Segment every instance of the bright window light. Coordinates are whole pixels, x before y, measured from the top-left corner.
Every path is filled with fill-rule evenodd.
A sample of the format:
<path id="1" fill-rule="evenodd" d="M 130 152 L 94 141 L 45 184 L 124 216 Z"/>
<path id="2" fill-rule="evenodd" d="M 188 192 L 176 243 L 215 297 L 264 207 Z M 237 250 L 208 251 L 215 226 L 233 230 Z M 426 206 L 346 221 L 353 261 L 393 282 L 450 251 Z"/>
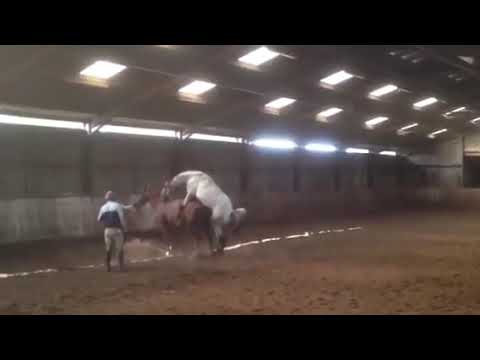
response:
<path id="1" fill-rule="evenodd" d="M 480 122 L 480 117 L 478 117 L 476 118 L 471 120 L 471 123 L 475 123 L 474 124 L 478 122 L 479 120 Z"/>
<path id="2" fill-rule="evenodd" d="M 292 104 L 297 100 L 294 99 L 286 98 L 282 97 L 284 98 L 279 98 L 270 102 L 269 103 L 265 105 L 265 107 L 271 109 L 275 109 L 277 110 L 288 106 Z"/>
<path id="3" fill-rule="evenodd" d="M 34 118 L 17 116 L 10 115 L 0 114 L 0 123 L 4 124 L 34 126 L 43 127 L 60 128 L 80 130 L 86 130 L 83 122 L 64 121 L 47 119 Z"/>
<path id="4" fill-rule="evenodd" d="M 337 151 L 337 148 L 334 146 L 329 144 L 317 143 L 310 143 L 306 145 L 305 148 L 307 151 L 316 152 L 333 152 Z"/>
<path id="5" fill-rule="evenodd" d="M 318 113 L 318 115 L 316 116 L 327 118 L 335 115 L 343 111 L 343 109 L 335 107 L 333 107 Z"/>
<path id="6" fill-rule="evenodd" d="M 221 136 L 206 134 L 199 133 L 195 133 L 190 136 L 190 139 L 197 140 L 213 141 L 218 142 L 238 143 L 242 142 L 240 138 L 233 137 Z"/>
<path id="7" fill-rule="evenodd" d="M 106 61 L 97 61 L 79 73 L 83 76 L 106 80 L 112 77 L 125 70 L 126 66 Z"/>
<path id="8" fill-rule="evenodd" d="M 294 142 L 290 140 L 280 139 L 258 139 L 254 141 L 253 140 L 252 144 L 258 147 L 277 149 L 293 149 L 297 148 L 298 145 Z"/>
<path id="9" fill-rule="evenodd" d="M 321 80 L 321 82 L 333 86 L 352 78 L 354 75 L 342 70 L 327 77 Z"/>
<path id="10" fill-rule="evenodd" d="M 196 80 L 178 90 L 180 94 L 193 95 L 197 96 L 202 94 L 216 87 L 216 84 L 204 81 Z"/>
<path id="11" fill-rule="evenodd" d="M 375 90 L 371 92 L 370 93 L 369 95 L 373 97 L 380 97 L 395 91 L 399 88 L 398 87 L 392 84 L 391 84 L 384 86 Z"/>
<path id="12" fill-rule="evenodd" d="M 105 125 L 100 128 L 99 132 L 104 133 L 111 133 L 131 135 L 155 136 L 158 137 L 167 137 L 172 138 L 176 137 L 176 132 L 173 130 L 166 130 L 150 128 L 141 128 L 124 126 L 110 125 Z"/>
<path id="13" fill-rule="evenodd" d="M 356 148 L 348 148 L 344 151 L 347 153 L 356 154 L 368 154 L 369 152 L 369 150 L 368 149 Z"/>
<path id="14" fill-rule="evenodd" d="M 434 97 L 430 97 L 430 98 L 425 99 L 418 102 L 413 105 L 416 108 L 422 108 L 433 104 L 439 101 L 438 100 L 438 99 Z"/>
<path id="15" fill-rule="evenodd" d="M 394 151 L 382 151 L 381 150 L 380 155 L 389 156 L 395 156 L 398 154 Z"/>
<path id="16" fill-rule="evenodd" d="M 278 53 L 270 50 L 266 47 L 261 47 L 253 51 L 238 59 L 240 63 L 241 62 L 249 65 L 258 66 L 275 58 L 280 55 Z"/>
<path id="17" fill-rule="evenodd" d="M 418 126 L 418 123 L 414 123 L 403 127 L 398 130 L 400 131 L 405 131 Z"/>
<path id="18" fill-rule="evenodd" d="M 365 122 L 365 124 L 368 128 L 372 128 L 376 126 L 377 125 L 389 120 L 389 118 L 387 117 L 381 116 L 369 120 Z"/>
<path id="19" fill-rule="evenodd" d="M 434 138 L 438 135 L 442 133 L 444 133 L 448 131 L 448 129 L 443 129 L 436 131 L 431 133 L 431 134 L 428 135 L 429 138 Z"/>

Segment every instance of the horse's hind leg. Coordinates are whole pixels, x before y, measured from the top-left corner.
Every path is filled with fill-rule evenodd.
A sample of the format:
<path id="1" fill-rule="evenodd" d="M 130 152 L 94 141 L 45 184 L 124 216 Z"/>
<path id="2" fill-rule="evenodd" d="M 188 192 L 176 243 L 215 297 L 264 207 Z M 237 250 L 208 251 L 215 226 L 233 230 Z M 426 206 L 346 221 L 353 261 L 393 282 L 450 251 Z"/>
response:
<path id="1" fill-rule="evenodd" d="M 192 236 L 193 240 L 193 249 L 191 255 L 192 259 L 198 257 L 199 253 L 199 242 L 201 239 L 201 228 L 200 228 L 196 218 L 195 219 L 195 215 L 192 220 L 188 223 L 186 225 L 187 229 L 187 233 L 188 233 Z"/>
<path id="2" fill-rule="evenodd" d="M 209 225 L 205 232 L 207 236 L 209 244 L 210 254 L 213 255 L 214 255 L 215 251 L 215 232 L 213 227 L 210 223 Z"/>
<path id="3" fill-rule="evenodd" d="M 191 232 L 193 239 L 193 250 L 191 256 L 193 258 L 198 258 L 199 254 L 199 241 L 201 238 L 201 236 L 199 232 L 197 231 L 193 231 Z"/>
<path id="4" fill-rule="evenodd" d="M 191 233 L 193 237 L 193 246 L 194 244 L 193 255 L 194 257 L 198 257 L 199 253 L 199 241 L 201 237 L 200 234 L 197 229 L 193 229 L 191 232 Z"/>
<path id="5" fill-rule="evenodd" d="M 166 243 L 168 250 L 168 255 L 173 255 L 174 250 L 173 247 L 172 237 L 169 231 L 169 227 L 168 220 L 164 217 L 162 220 L 162 227 L 161 232 L 162 240 Z"/>
<path id="6" fill-rule="evenodd" d="M 222 255 L 224 254 L 224 250 L 226 246 L 226 242 L 227 240 L 225 235 L 223 234 L 219 236 L 219 247 L 217 252 Z"/>
<path id="7" fill-rule="evenodd" d="M 174 254 L 174 250 L 173 245 L 172 238 L 167 230 L 164 230 L 162 233 L 162 237 L 164 240 L 167 246 L 167 256 L 170 256 Z"/>

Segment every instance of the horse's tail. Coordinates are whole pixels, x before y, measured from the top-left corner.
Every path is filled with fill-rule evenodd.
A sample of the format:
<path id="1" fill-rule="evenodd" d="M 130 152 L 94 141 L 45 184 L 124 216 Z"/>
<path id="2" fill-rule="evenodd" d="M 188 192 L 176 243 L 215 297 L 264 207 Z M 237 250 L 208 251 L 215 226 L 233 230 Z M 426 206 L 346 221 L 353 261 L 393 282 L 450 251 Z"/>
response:
<path id="1" fill-rule="evenodd" d="M 230 216 L 230 223 L 232 224 L 233 232 L 236 233 L 244 222 L 245 219 L 247 215 L 247 210 L 244 208 L 238 208 L 234 210 L 233 210 Z"/>

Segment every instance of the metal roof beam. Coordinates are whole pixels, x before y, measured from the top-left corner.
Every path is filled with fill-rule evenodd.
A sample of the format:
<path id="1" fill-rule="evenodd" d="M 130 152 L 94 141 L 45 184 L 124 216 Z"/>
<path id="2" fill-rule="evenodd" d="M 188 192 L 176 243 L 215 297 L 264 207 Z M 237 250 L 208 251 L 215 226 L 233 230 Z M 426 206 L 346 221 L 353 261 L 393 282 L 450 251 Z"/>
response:
<path id="1" fill-rule="evenodd" d="M 33 55 L 27 58 L 22 62 L 18 63 L 11 67 L 4 70 L 0 73 L 0 84 L 4 85 L 16 80 L 16 79 L 24 74 L 31 69 L 39 65 L 43 61 L 57 51 L 57 46 L 51 46 L 42 46 L 39 50 L 35 51 Z"/>
<path id="2" fill-rule="evenodd" d="M 434 50 L 430 47 L 424 45 L 416 46 L 415 47 L 427 55 L 443 63 L 455 68 L 463 71 L 467 73 L 476 79 L 480 81 L 480 72 L 479 72 L 466 64 L 450 56 L 442 54 Z"/>

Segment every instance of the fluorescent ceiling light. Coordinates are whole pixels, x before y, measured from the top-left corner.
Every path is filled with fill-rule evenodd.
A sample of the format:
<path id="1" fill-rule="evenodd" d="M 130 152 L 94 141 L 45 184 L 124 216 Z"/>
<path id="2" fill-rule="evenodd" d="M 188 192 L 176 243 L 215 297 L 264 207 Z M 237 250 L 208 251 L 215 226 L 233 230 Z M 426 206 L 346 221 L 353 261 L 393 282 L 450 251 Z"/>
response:
<path id="1" fill-rule="evenodd" d="M 179 93 L 189 95 L 200 95 L 216 87 L 216 84 L 204 81 L 196 80 L 178 90 L 180 91 L 179 92 Z"/>
<path id="2" fill-rule="evenodd" d="M 464 56 L 458 56 L 458 58 L 459 58 L 465 62 L 471 65 L 473 65 L 475 61 L 475 58 L 474 57 Z"/>
<path id="3" fill-rule="evenodd" d="M 480 121 L 480 117 L 478 117 L 470 121 L 471 123 L 475 123 L 479 121 Z"/>
<path id="4" fill-rule="evenodd" d="M 150 128 L 141 128 L 124 126 L 110 125 L 105 125 L 100 128 L 99 132 L 104 133 L 111 133 L 133 135 L 153 136 L 160 137 L 167 137 L 172 138 L 176 137 L 176 132 L 173 130 L 166 130 Z"/>
<path id="5" fill-rule="evenodd" d="M 253 142 L 253 145 L 260 147 L 278 149 L 293 149 L 297 148 L 297 144 L 294 142 L 290 140 L 280 139 L 258 139 Z"/>
<path id="6" fill-rule="evenodd" d="M 337 151 L 337 148 L 334 146 L 329 144 L 315 143 L 310 143 L 306 145 L 305 148 L 307 151 L 318 152 L 333 152 Z"/>
<path id="7" fill-rule="evenodd" d="M 84 130 L 85 128 L 84 123 L 82 122 L 65 121 L 46 119 L 16 116 L 10 115 L 0 114 L 0 123 L 4 124 L 17 125 L 36 126 L 41 127 L 62 128 L 67 129 Z"/>
<path id="8" fill-rule="evenodd" d="M 464 106 L 463 106 L 447 112 L 444 114 L 443 115 L 447 117 L 453 114 L 458 112 L 465 111 L 467 108 Z"/>
<path id="9" fill-rule="evenodd" d="M 418 123 L 414 123 L 403 127 L 398 130 L 400 131 L 405 131 L 407 130 L 418 126 Z"/>
<path id="10" fill-rule="evenodd" d="M 448 129 L 443 129 L 436 131 L 431 133 L 431 134 L 428 135 L 429 138 L 433 138 L 440 134 L 448 131 Z"/>
<path id="11" fill-rule="evenodd" d="M 413 105 L 414 107 L 418 108 L 422 108 L 428 106 L 437 102 L 438 102 L 438 99 L 434 97 L 430 97 L 430 98 L 425 99 L 418 102 Z"/>
<path id="12" fill-rule="evenodd" d="M 190 136 L 190 139 L 197 140 L 213 141 L 218 142 L 238 143 L 242 142 L 240 138 L 233 137 L 221 136 L 206 134 L 199 133 L 195 133 Z"/>
<path id="13" fill-rule="evenodd" d="M 399 88 L 398 87 L 394 85 L 390 84 L 385 86 L 384 86 L 371 92 L 369 95 L 375 97 L 380 97 L 395 91 Z"/>
<path id="14" fill-rule="evenodd" d="M 106 80 L 112 77 L 125 70 L 126 66 L 106 61 L 97 61 L 79 73 L 80 75 L 99 79 Z"/>
<path id="15" fill-rule="evenodd" d="M 455 109 L 450 112 L 453 113 L 454 113 L 466 110 L 466 107 L 464 106 L 462 107 L 460 107 Z"/>
<path id="16" fill-rule="evenodd" d="M 353 77 L 354 75 L 342 70 L 327 77 L 321 80 L 321 82 L 330 85 L 336 85 L 349 79 Z"/>
<path id="17" fill-rule="evenodd" d="M 274 109 L 280 109 L 290 105 L 296 101 L 295 99 L 286 98 L 282 97 L 284 98 L 279 98 L 270 102 L 264 106 L 267 108 Z"/>
<path id="18" fill-rule="evenodd" d="M 261 47 L 253 51 L 238 59 L 238 61 L 249 65 L 258 66 L 275 58 L 281 54 L 278 53 L 270 50 L 266 47 Z"/>
<path id="19" fill-rule="evenodd" d="M 333 116 L 343 111 L 343 109 L 335 107 L 333 107 L 319 113 L 318 112 L 318 116 L 326 118 Z"/>
<path id="20" fill-rule="evenodd" d="M 356 148 L 348 148 L 344 151 L 347 153 L 360 154 L 368 154 L 369 152 L 369 150 L 368 149 Z"/>
<path id="21" fill-rule="evenodd" d="M 381 150 L 380 155 L 391 156 L 395 156 L 398 154 L 394 151 L 382 151 Z"/>
<path id="22" fill-rule="evenodd" d="M 381 116 L 372 119 L 365 122 L 365 125 L 370 128 L 372 128 L 377 125 L 386 121 L 390 119 L 387 117 Z"/>

